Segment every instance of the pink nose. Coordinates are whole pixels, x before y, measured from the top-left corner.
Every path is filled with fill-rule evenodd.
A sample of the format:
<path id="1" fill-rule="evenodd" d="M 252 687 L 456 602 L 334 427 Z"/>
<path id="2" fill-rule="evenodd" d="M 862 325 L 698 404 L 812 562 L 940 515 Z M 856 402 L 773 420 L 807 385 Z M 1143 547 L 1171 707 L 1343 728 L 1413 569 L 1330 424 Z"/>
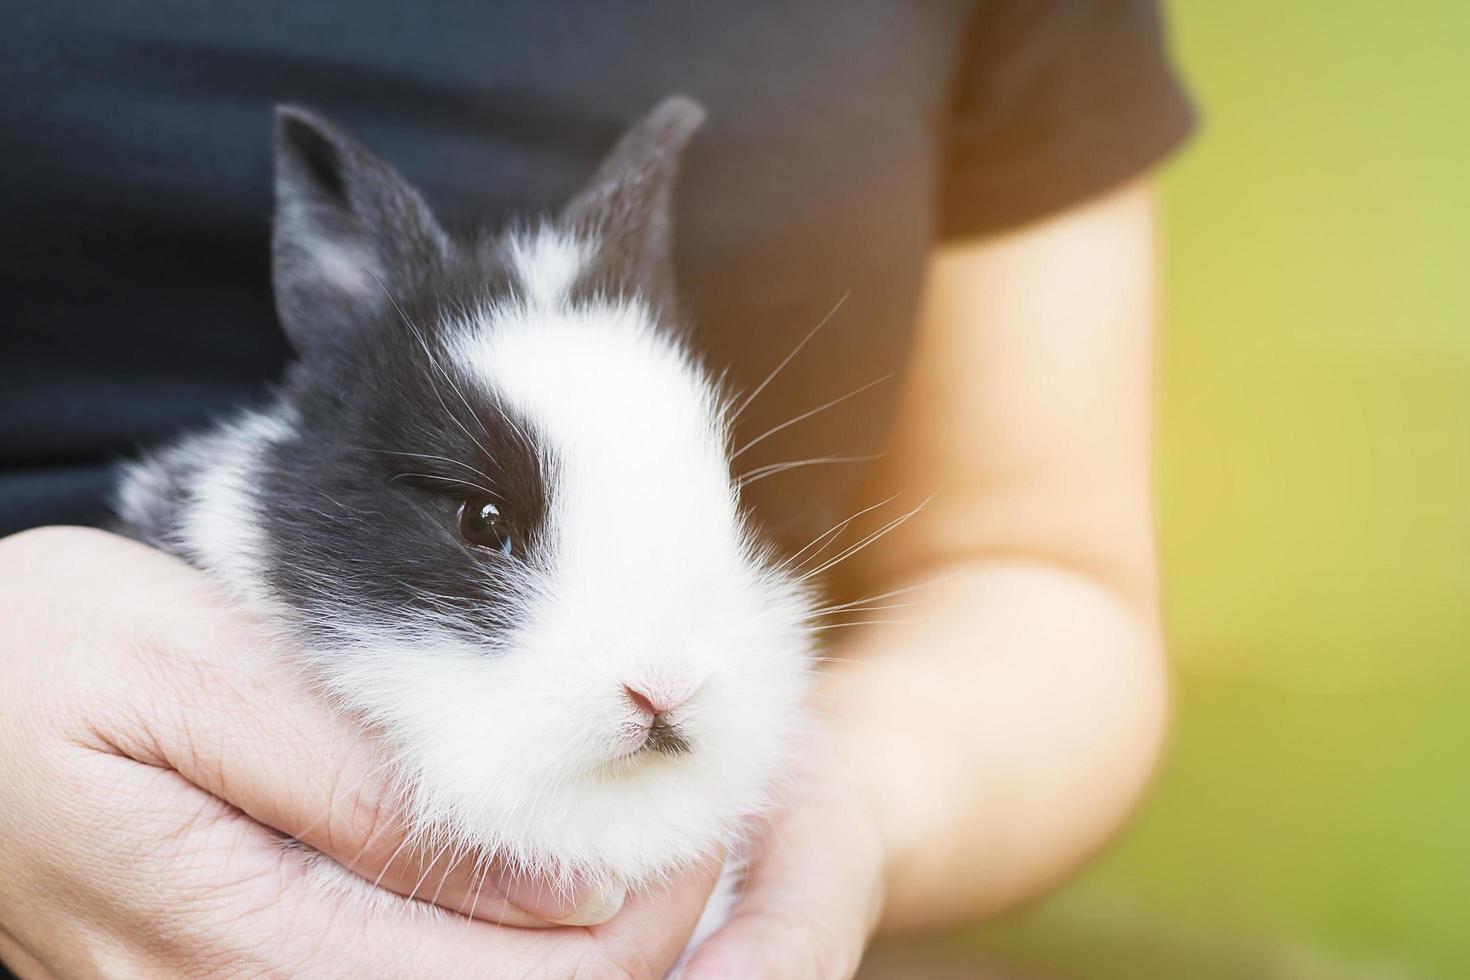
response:
<path id="1" fill-rule="evenodd" d="M 670 713 L 688 700 L 688 695 L 672 695 L 668 693 L 638 688 L 624 683 L 623 689 L 626 699 L 641 713 L 657 718 Z"/>

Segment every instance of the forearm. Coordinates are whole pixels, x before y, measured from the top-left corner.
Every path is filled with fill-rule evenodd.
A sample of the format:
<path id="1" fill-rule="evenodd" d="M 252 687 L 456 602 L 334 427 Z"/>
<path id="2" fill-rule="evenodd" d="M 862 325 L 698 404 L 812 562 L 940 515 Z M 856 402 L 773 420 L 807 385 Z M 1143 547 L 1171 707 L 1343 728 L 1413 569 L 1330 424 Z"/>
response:
<path id="1" fill-rule="evenodd" d="M 850 531 L 856 541 L 926 497 L 923 511 L 872 539 L 838 567 L 833 594 L 849 598 L 915 587 L 900 598 L 848 606 L 884 623 L 837 630 L 820 697 L 847 785 L 876 827 L 886 859 L 884 930 L 944 927 L 992 914 L 1038 893 L 1077 866 L 1114 832 L 1139 797 L 1158 755 L 1166 719 L 1166 676 L 1159 637 L 1150 471 L 1151 372 L 1154 299 L 1153 205 L 1147 183 L 1139 181 L 1024 229 L 938 248 L 931 262 L 912 355 L 888 450 L 851 508 L 893 499 Z"/>
<path id="2" fill-rule="evenodd" d="M 824 679 L 823 700 L 840 756 L 871 805 L 889 853 L 888 892 L 882 928 L 894 931 L 941 926 L 995 913 L 1039 892 L 1074 868 L 1113 833 L 1141 793 L 1159 752 L 1166 715 L 1166 678 L 1153 611 L 1100 579 L 1053 562 L 1015 557 L 980 557 L 916 571 L 907 585 L 929 582 L 905 598 L 915 603 L 893 623 L 855 629 Z"/>

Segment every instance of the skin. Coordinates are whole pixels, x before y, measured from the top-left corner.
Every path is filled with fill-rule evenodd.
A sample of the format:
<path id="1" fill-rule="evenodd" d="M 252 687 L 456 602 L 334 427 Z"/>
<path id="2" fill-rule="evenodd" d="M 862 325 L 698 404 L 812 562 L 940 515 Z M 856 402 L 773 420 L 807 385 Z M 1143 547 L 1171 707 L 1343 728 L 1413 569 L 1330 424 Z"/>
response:
<path id="1" fill-rule="evenodd" d="M 937 494 L 921 514 L 842 565 L 841 593 L 863 597 L 911 587 L 903 609 L 858 617 L 895 621 L 849 631 L 824 679 L 825 738 L 819 778 L 776 825 L 738 914 L 701 949 L 689 972 L 691 980 L 721 977 L 842 977 L 852 974 L 871 930 L 901 934 L 971 923 L 1036 896 L 1066 877 L 1111 838 L 1144 790 L 1161 749 L 1167 720 L 1167 680 L 1160 639 L 1150 492 L 1151 365 L 1155 282 L 1153 203 L 1147 186 L 1139 182 L 1012 234 L 944 248 L 934 256 L 900 418 L 882 467 L 853 510 L 902 490 L 909 499 Z"/>
<path id="2" fill-rule="evenodd" d="M 1146 185 L 1134 184 L 1009 234 L 946 247 L 934 254 L 901 412 L 888 455 L 853 510 L 902 490 L 908 500 L 936 494 L 925 511 L 838 567 L 837 592 L 855 597 L 908 589 L 891 621 L 840 631 L 819 691 L 823 723 L 802 755 L 807 771 L 758 844 L 747 891 L 733 918 L 695 955 L 687 977 L 850 977 L 872 932 L 913 932 L 977 920 L 1045 891 L 1098 849 L 1120 825 L 1146 785 L 1164 735 L 1167 695 L 1159 635 L 1149 484 L 1150 377 L 1154 281 L 1152 205 Z M 24 977 L 191 975 L 660 977 L 674 961 L 713 882 L 715 861 L 648 895 L 557 894 L 532 882 L 471 879 L 467 861 L 429 865 L 407 849 L 367 743 L 277 667 L 259 627 L 221 601 L 204 575 L 167 556 L 98 531 L 32 530 L 0 543 L 0 674 L 7 697 L 0 732 L 0 956 Z M 385 888 L 474 916 L 404 915 L 404 907 L 368 907 L 313 887 L 301 852 L 279 846 L 290 834 Z"/>

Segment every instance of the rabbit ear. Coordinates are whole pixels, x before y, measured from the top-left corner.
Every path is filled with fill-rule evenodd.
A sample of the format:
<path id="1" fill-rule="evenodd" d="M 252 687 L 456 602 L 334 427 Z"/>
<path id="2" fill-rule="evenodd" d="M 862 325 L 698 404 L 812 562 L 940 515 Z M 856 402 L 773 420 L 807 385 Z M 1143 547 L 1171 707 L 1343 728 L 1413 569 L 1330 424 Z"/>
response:
<path id="1" fill-rule="evenodd" d="M 418 193 L 391 168 L 338 127 L 303 108 L 277 107 L 275 150 L 275 213 L 272 252 L 276 305 L 286 334 L 301 353 L 335 342 L 383 312 L 393 295 L 441 261 L 448 249 L 447 238 Z"/>
<path id="2" fill-rule="evenodd" d="M 653 304 L 672 306 L 675 296 L 672 251 L 673 226 L 672 193 L 684 149 L 706 118 L 705 109 L 686 97 L 676 96 L 665 99 L 623 135 L 589 183 L 572 199 L 560 217 L 564 228 L 593 240 L 596 250 L 591 271 L 595 285 L 615 294 L 637 294 Z"/>

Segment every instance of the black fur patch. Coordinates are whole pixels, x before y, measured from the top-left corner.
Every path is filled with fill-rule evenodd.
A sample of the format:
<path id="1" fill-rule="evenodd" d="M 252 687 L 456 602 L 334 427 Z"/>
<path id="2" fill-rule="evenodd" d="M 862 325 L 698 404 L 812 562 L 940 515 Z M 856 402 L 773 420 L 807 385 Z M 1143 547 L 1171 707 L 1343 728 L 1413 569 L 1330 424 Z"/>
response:
<path id="1" fill-rule="evenodd" d="M 528 442 L 530 427 L 451 360 L 441 325 L 495 296 L 508 297 L 514 289 L 506 258 L 493 242 L 457 251 L 385 306 L 374 323 L 357 325 L 352 344 L 316 347 L 290 373 L 283 395 L 300 413 L 299 435 L 272 447 L 262 465 L 260 496 L 270 553 L 265 563 L 271 588 L 303 613 L 308 629 L 331 626 L 320 618 L 400 621 L 405 613 L 447 611 L 451 623 L 476 634 L 503 631 L 518 561 L 535 562 L 548 500 L 544 449 Z M 467 498 L 491 496 L 524 548 L 524 559 L 469 545 L 455 533 L 458 505 Z"/>

